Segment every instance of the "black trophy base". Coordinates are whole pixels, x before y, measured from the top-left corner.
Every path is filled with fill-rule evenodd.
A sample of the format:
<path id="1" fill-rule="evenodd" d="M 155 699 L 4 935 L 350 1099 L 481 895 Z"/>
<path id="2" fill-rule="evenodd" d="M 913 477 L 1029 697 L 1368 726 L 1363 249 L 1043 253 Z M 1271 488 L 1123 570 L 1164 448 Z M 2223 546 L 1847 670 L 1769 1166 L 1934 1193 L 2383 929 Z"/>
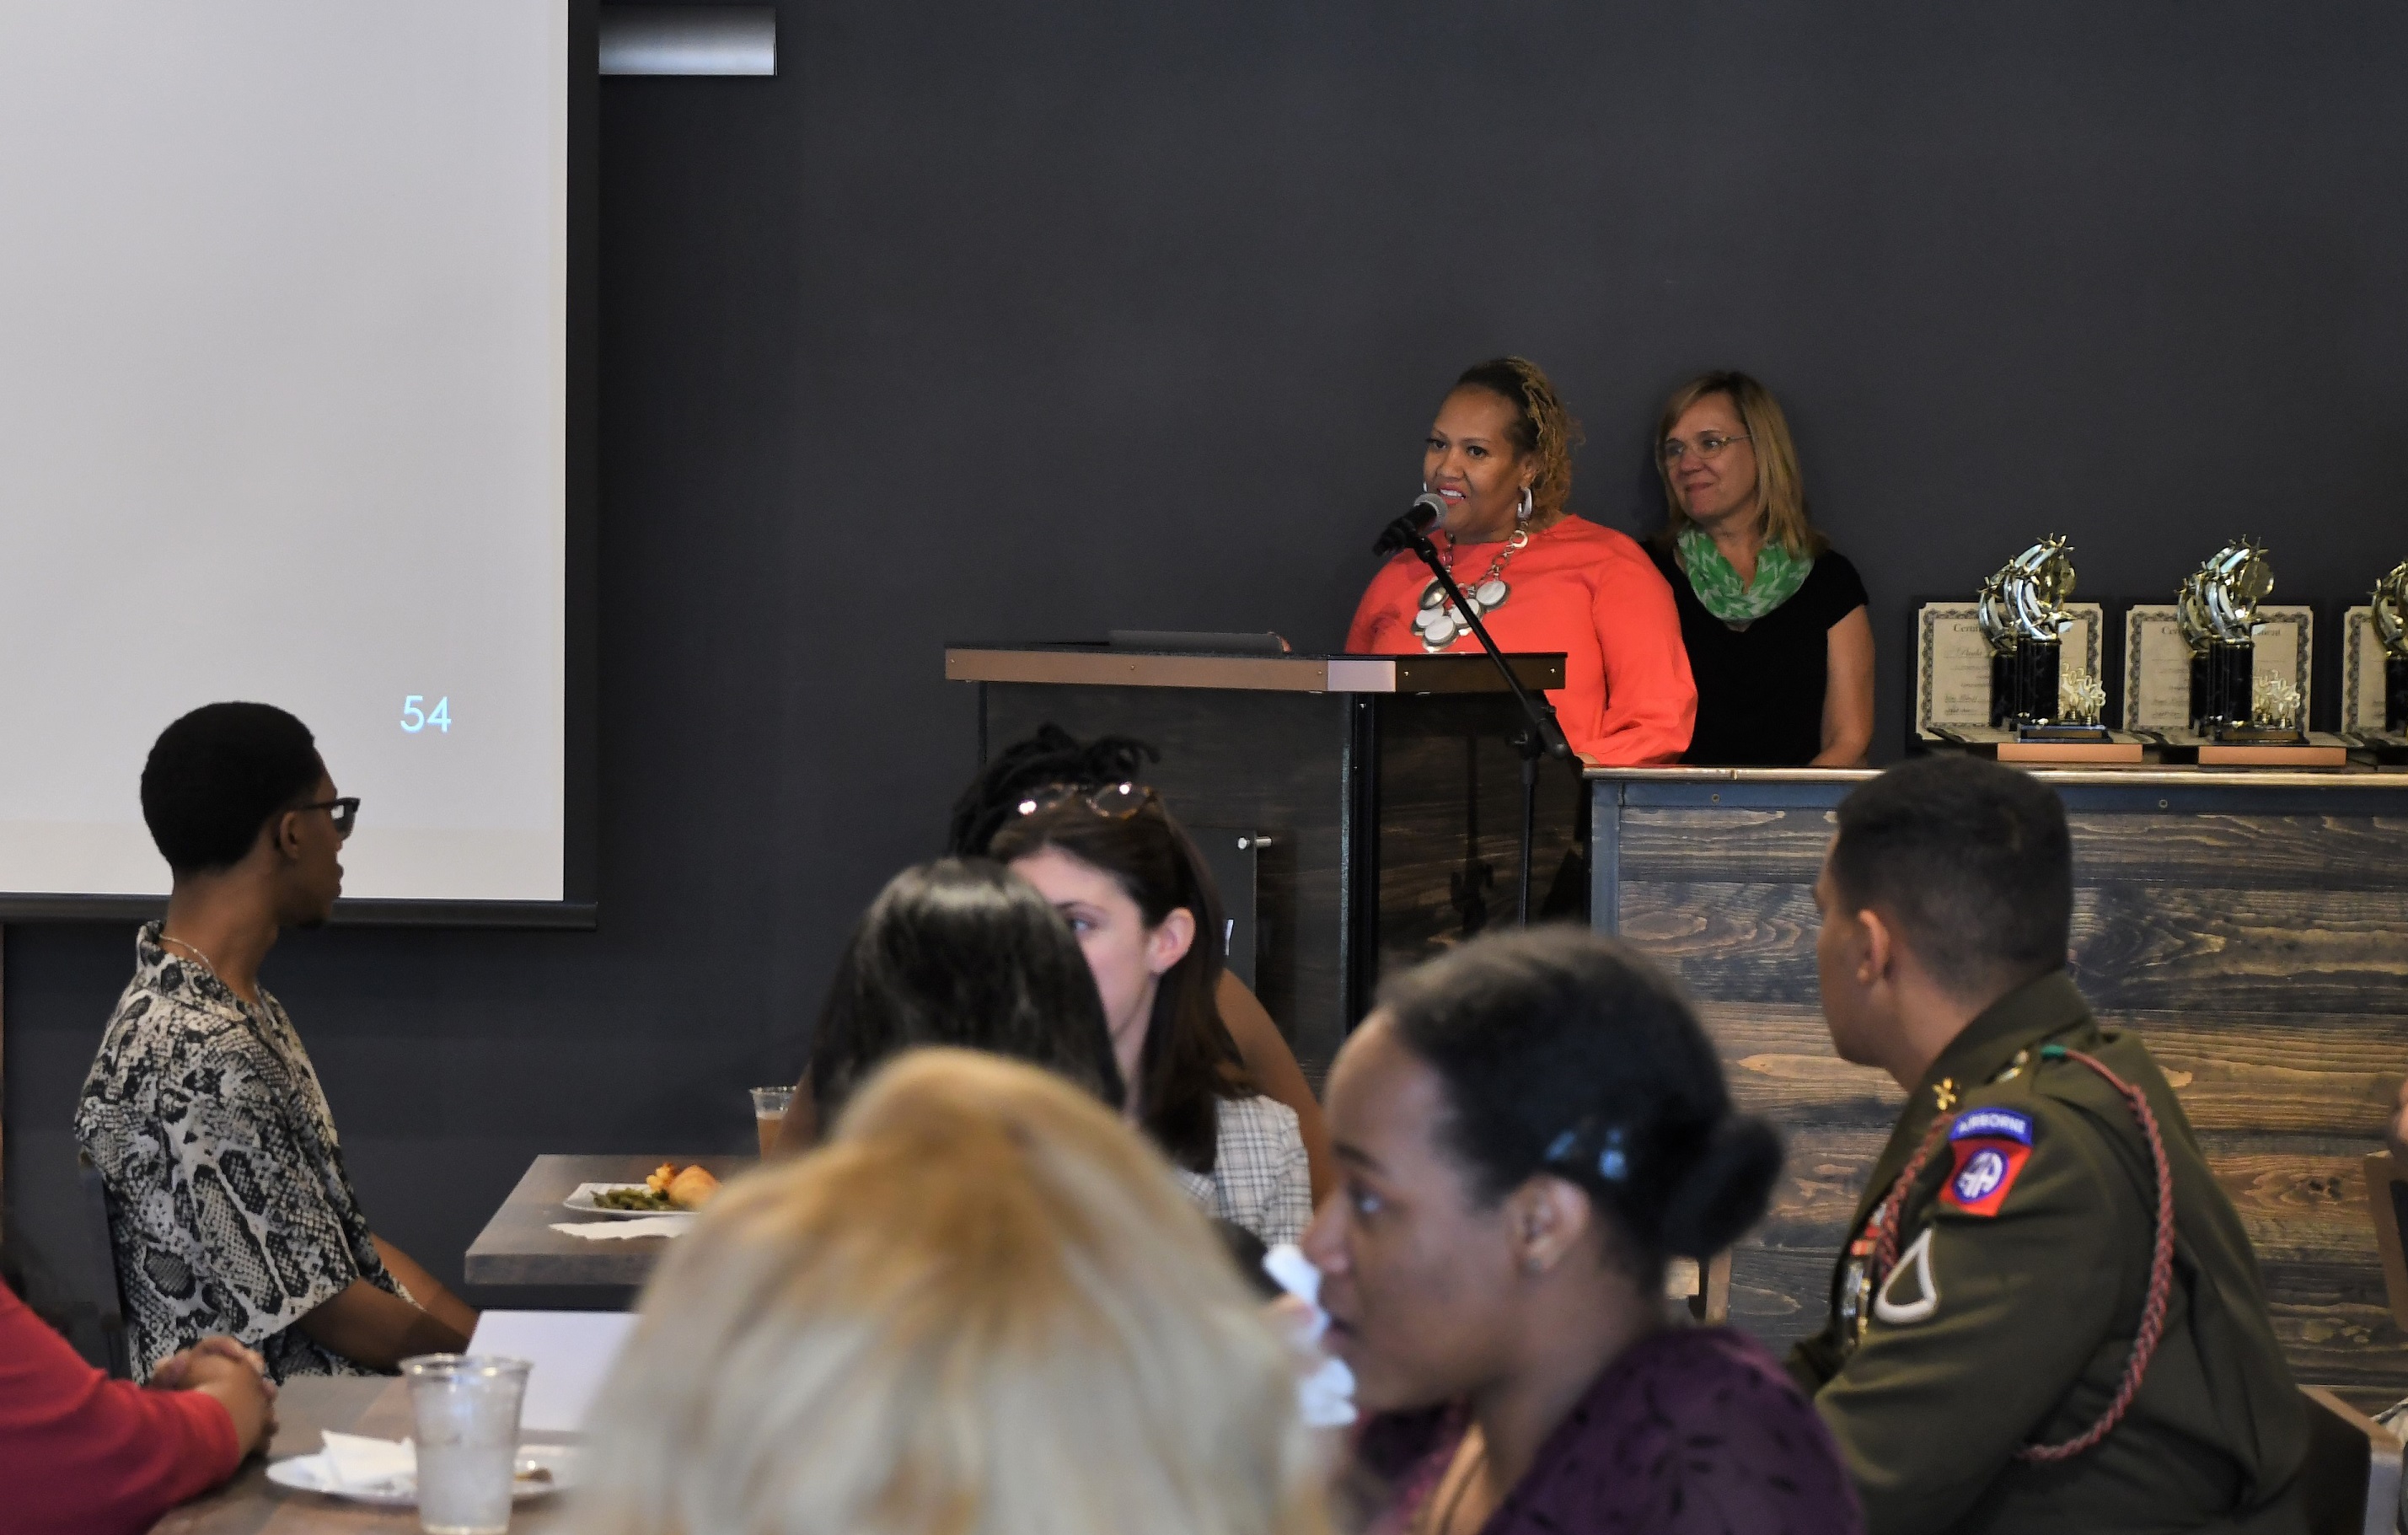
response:
<path id="1" fill-rule="evenodd" d="M 2114 734 L 2104 725 L 2060 723 L 2023 724 L 2016 729 L 2017 739 L 2026 742 L 2096 743 L 2112 741 Z"/>
<path id="2" fill-rule="evenodd" d="M 2229 644 L 2212 638 L 2203 652 L 2193 654 L 2191 690 L 2194 730 L 2203 737 L 2215 738 L 2221 731 L 2253 729 L 2255 681 L 2254 644 Z"/>
<path id="3" fill-rule="evenodd" d="M 2295 746 L 2306 744 L 2306 736 L 2297 729 L 2243 724 L 2219 724 L 2214 730 L 2200 733 L 2215 745 L 2249 746 Z"/>

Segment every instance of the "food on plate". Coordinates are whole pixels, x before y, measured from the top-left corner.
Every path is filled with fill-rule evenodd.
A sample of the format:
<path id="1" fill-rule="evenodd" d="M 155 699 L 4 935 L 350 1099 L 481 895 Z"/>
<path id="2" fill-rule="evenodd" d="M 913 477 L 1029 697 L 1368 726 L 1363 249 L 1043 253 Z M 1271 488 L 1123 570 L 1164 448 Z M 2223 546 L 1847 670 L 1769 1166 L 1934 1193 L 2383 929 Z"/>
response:
<path id="1" fill-rule="evenodd" d="M 689 1167 L 676 1174 L 666 1185 L 666 1193 L 669 1202 L 681 1210 L 696 1211 L 703 1207 L 719 1191 L 720 1182 L 710 1171 L 697 1165 Z"/>
<path id="2" fill-rule="evenodd" d="M 665 1195 L 650 1188 L 634 1185 L 622 1186 L 599 1189 L 592 1196 L 595 1208 L 623 1211 L 668 1212 L 674 1208 Z"/>

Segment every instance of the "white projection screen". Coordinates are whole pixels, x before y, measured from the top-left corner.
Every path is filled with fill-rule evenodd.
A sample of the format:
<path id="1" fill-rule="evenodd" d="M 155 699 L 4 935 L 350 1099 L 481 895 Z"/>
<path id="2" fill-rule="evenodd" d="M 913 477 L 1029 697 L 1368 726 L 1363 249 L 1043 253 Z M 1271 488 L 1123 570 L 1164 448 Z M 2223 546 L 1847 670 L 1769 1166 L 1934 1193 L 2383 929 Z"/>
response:
<path id="1" fill-rule="evenodd" d="M 574 287 L 572 176 L 593 96 L 592 11 L 564 0 L 44 0 L 0 5 L 0 911 L 108 911 L 165 893 L 169 876 L 140 819 L 137 781 L 150 741 L 177 715 L 213 699 L 257 699 L 290 709 L 313 729 L 339 792 L 364 800 L 346 854 L 346 897 L 412 921 L 477 906 L 589 901 L 577 710 L 578 546 L 590 524 L 585 321 Z"/>

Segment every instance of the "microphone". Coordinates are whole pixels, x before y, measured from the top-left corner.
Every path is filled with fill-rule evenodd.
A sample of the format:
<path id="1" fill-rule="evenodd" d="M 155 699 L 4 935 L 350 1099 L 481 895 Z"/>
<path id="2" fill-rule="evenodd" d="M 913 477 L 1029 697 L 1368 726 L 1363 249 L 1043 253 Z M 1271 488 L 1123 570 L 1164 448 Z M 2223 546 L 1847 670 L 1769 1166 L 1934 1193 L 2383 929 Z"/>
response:
<path id="1" fill-rule="evenodd" d="M 1438 493 L 1426 493 L 1414 500 L 1409 510 L 1387 525 L 1375 542 L 1372 551 L 1377 555 L 1387 555 L 1413 545 L 1428 528 L 1441 519 L 1446 505 Z"/>

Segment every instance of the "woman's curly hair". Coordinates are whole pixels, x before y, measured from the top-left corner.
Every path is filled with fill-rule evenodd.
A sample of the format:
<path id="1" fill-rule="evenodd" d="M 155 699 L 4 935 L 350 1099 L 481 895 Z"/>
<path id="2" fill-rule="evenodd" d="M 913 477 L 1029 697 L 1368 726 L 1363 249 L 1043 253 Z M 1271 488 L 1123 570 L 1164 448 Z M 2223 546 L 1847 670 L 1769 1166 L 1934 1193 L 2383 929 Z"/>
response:
<path id="1" fill-rule="evenodd" d="M 1463 372 L 1454 388 L 1477 387 L 1498 395 L 1515 408 L 1516 421 L 1509 433 L 1521 452 L 1537 455 L 1540 469 L 1531 486 L 1533 524 L 1552 522 L 1566 512 L 1572 481 L 1572 453 L 1583 438 L 1579 423 L 1566 409 L 1547 375 L 1537 364 L 1520 356 L 1505 356 L 1483 362 Z"/>

